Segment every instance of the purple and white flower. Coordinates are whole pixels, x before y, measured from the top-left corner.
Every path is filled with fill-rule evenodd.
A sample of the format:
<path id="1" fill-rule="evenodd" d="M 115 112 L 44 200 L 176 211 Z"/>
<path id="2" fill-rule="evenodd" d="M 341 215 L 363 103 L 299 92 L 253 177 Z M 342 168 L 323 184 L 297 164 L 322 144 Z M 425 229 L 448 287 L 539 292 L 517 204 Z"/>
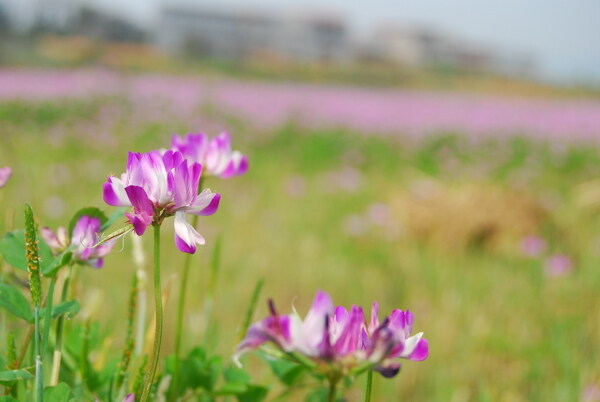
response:
<path id="1" fill-rule="evenodd" d="M 9 167 L 2 167 L 4 168 L 0 168 L 0 188 L 4 187 L 10 179 L 12 175 L 12 169 Z"/>
<path id="2" fill-rule="evenodd" d="M 238 151 L 232 151 L 230 137 L 228 133 L 222 133 L 210 140 L 206 135 L 202 133 L 196 134 L 188 134 L 182 138 L 175 134 L 172 139 L 172 149 L 181 152 L 186 159 L 202 164 L 208 175 L 224 178 L 228 178 L 246 173 L 248 169 L 248 157 Z"/>
<path id="3" fill-rule="evenodd" d="M 95 268 L 101 268 L 103 265 L 103 257 L 110 253 L 114 245 L 114 241 L 108 241 L 96 246 L 94 245 L 98 242 L 101 231 L 101 220 L 95 217 L 85 215 L 80 217 L 73 229 L 72 235 L 70 239 L 66 228 L 60 226 L 55 233 L 47 227 L 41 228 L 41 236 L 56 256 L 71 247 L 72 249 L 73 257 L 76 262 L 83 263 Z"/>
<path id="4" fill-rule="evenodd" d="M 414 315 L 409 311 L 395 309 L 381 323 L 378 318 L 378 304 L 373 302 L 370 320 L 368 323 L 361 308 L 353 305 L 349 311 L 343 306 L 334 307 L 330 296 L 324 292 L 318 292 L 304 321 L 297 314 L 279 315 L 270 300 L 271 315 L 250 327 L 245 338 L 238 346 L 234 359 L 238 362 L 239 356 L 248 351 L 256 349 L 267 342 L 271 342 L 284 352 L 289 354 L 298 353 L 310 359 L 325 372 L 336 371 L 345 375 L 359 367 L 366 367 L 377 371 L 386 377 L 393 377 L 400 371 L 400 364 L 395 359 L 402 358 L 417 361 L 425 360 L 428 356 L 428 343 L 422 332 L 411 336 Z"/>
<path id="5" fill-rule="evenodd" d="M 126 172 L 119 177 L 110 176 L 103 187 L 104 192 L 103 196 L 106 203 L 113 206 L 132 206 L 134 211 L 125 214 L 136 234 L 141 237 L 149 225 L 160 225 L 166 217 L 174 216 L 175 242 L 181 252 L 195 253 L 197 244 L 204 245 L 205 239 L 186 221 L 186 214 L 199 215 L 212 215 L 218 209 L 220 195 L 206 188 L 198 195 L 198 188 L 203 166 L 199 163 L 187 161 L 182 153 L 170 150 L 162 154 L 158 150 L 147 153 L 129 153 Z"/>

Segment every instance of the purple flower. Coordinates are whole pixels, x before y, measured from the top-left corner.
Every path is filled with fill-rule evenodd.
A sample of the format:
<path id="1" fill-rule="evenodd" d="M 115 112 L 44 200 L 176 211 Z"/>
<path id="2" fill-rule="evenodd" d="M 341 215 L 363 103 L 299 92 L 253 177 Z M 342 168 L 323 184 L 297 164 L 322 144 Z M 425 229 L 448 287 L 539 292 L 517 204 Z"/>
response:
<path id="1" fill-rule="evenodd" d="M 550 256 L 546 261 L 545 266 L 546 275 L 556 277 L 567 275 L 573 269 L 574 265 L 572 259 L 568 256 L 564 254 L 558 254 Z"/>
<path id="2" fill-rule="evenodd" d="M 246 173 L 248 169 L 248 160 L 247 156 L 242 154 L 238 151 L 231 151 L 230 137 L 228 133 L 222 133 L 210 140 L 204 133 L 198 134 L 188 134 L 182 138 L 174 134 L 172 140 L 172 146 L 173 150 L 181 152 L 187 159 L 201 164 L 206 169 L 206 173 L 212 176 L 218 176 L 222 178 L 228 178 Z"/>
<path id="3" fill-rule="evenodd" d="M 186 214 L 201 215 L 211 215 L 218 209 L 220 195 L 207 189 L 198 194 L 198 189 L 202 168 L 200 163 L 188 162 L 180 152 L 168 150 L 163 154 L 157 150 L 147 153 L 129 153 L 126 173 L 122 174 L 120 178 L 113 176 L 108 177 L 108 181 L 103 186 L 105 203 L 114 206 L 133 206 L 133 212 L 125 214 L 137 235 L 141 236 L 150 224 L 160 225 L 165 218 L 174 215 L 175 243 L 182 252 L 195 253 L 197 244 L 203 245 L 206 241 L 186 220 Z"/>
<path id="4" fill-rule="evenodd" d="M 41 234 L 44 240 L 56 255 L 61 253 L 71 247 L 74 258 L 76 262 L 87 264 L 95 268 L 101 268 L 103 265 L 103 257 L 110 253 L 114 245 L 114 241 L 107 241 L 100 245 L 93 247 L 98 242 L 101 229 L 101 222 L 98 218 L 84 215 L 77 222 L 73 230 L 71 239 L 68 238 L 67 228 L 61 227 L 58 228 L 56 233 L 47 227 L 41 228 Z"/>
<path id="5" fill-rule="evenodd" d="M 2 167 L 4 168 L 0 168 L 0 188 L 4 187 L 12 176 L 12 169 L 9 167 Z"/>
<path id="6" fill-rule="evenodd" d="M 523 253 L 527 256 L 532 257 L 536 257 L 541 255 L 546 249 L 547 245 L 544 239 L 538 236 L 528 236 L 523 238 L 521 242 L 521 249 Z"/>
<path id="7" fill-rule="evenodd" d="M 243 353 L 257 348 L 267 342 L 271 342 L 284 352 L 290 354 L 299 353 L 313 361 L 317 367 L 327 372 L 335 370 L 341 373 L 347 373 L 354 369 L 365 366 L 379 372 L 386 377 L 393 377 L 400 369 L 400 364 L 394 359 L 401 358 L 417 361 L 425 360 L 428 356 L 428 343 L 422 332 L 411 336 L 414 315 L 409 311 L 396 309 L 380 323 L 378 317 L 378 303 L 373 303 L 370 321 L 367 322 L 362 309 L 353 305 L 349 311 L 341 306 L 334 308 L 331 298 L 324 292 L 318 292 L 304 321 L 297 314 L 279 315 L 270 300 L 271 315 L 249 327 L 245 339 L 238 345 L 235 358 L 236 362 Z"/>

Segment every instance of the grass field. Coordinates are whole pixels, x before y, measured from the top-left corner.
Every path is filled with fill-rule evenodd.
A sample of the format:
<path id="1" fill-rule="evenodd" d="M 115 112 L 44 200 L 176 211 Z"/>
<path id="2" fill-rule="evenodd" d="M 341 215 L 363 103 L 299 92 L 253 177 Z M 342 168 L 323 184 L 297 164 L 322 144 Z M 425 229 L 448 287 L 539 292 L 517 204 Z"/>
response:
<path id="1" fill-rule="evenodd" d="M 317 289 L 328 291 L 337 304 L 368 306 L 377 299 L 384 314 L 394 308 L 412 309 L 416 318 L 415 329 L 424 331 L 430 345 L 430 358 L 422 363 L 406 362 L 399 376 L 393 379 L 374 378 L 374 401 L 587 401 L 600 385 L 600 151 L 595 143 L 579 141 L 531 139 L 527 135 L 477 138 L 471 133 L 438 132 L 423 136 L 377 135 L 340 128 L 306 128 L 292 122 L 262 129 L 228 117 L 208 129 L 230 129 L 235 148 L 249 154 L 249 174 L 227 180 L 210 179 L 207 186 L 223 195 L 217 215 L 200 219 L 200 228 L 208 242 L 193 259 L 184 347 L 205 344 L 210 352 L 229 358 L 240 337 L 239 331 L 253 287 L 261 277 L 266 281 L 254 319 L 267 315 L 266 299 L 271 296 L 284 313 L 294 307 L 304 315 Z M 6 100 L 0 102 L 0 166 L 11 166 L 15 174 L 0 194 L 3 232 L 22 225 L 21 205 L 30 202 L 42 226 L 66 225 L 72 214 L 82 206 L 97 206 L 112 212 L 102 201 L 102 185 L 108 175 L 124 172 L 127 151 L 143 152 L 169 146 L 171 134 L 205 130 L 166 116 L 139 119 L 128 112 L 137 108 L 127 98 L 103 96 L 88 99 Z M 92 358 L 96 367 L 118 356 L 123 347 L 129 284 L 133 273 L 132 242 L 128 237 L 98 270 L 80 267 L 78 293 L 83 310 L 69 325 L 92 318 L 106 337 Z M 171 224 L 164 227 L 163 277 L 172 291 L 166 305 L 164 354 L 172 353 L 176 297 L 183 256 L 173 245 Z M 209 279 L 209 261 L 217 236 L 223 241 L 214 302 L 213 319 L 207 329 L 202 315 Z M 275 400 L 281 389 L 259 357 L 249 355 L 243 359 L 256 383 L 271 385 L 269 400 Z M 521 242 L 528 236 L 541 236 L 547 247 L 536 256 L 525 255 Z M 573 267 L 557 274 L 546 266 L 552 255 L 568 255 Z M 348 396 L 349 401 L 361 401 L 364 377 Z M 303 400 L 306 388 L 280 400 Z M 145 236 L 142 242 L 150 260 L 151 239 Z M 204 103 L 203 110 L 221 118 L 217 111 Z M 24 330 L 3 319 L 5 327 Z"/>

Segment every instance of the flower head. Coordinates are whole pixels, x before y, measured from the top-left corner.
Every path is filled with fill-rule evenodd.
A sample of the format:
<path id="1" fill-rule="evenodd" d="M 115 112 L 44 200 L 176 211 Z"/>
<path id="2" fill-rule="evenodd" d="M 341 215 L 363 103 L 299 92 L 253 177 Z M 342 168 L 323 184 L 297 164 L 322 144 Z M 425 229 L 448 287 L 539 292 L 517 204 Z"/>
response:
<path id="1" fill-rule="evenodd" d="M 97 246 L 94 246 L 98 241 L 101 230 L 101 223 L 100 218 L 84 215 L 79 218 L 73 229 L 72 235 L 70 239 L 66 228 L 60 226 L 55 233 L 47 227 L 41 228 L 41 235 L 45 241 L 55 254 L 59 254 L 71 247 L 75 261 L 80 263 L 84 263 L 95 268 L 101 268 L 103 265 L 103 257 L 110 253 L 114 245 L 114 241 L 109 241 Z"/>
<path id="2" fill-rule="evenodd" d="M 557 277 L 564 276 L 573 270 L 574 266 L 573 260 L 568 256 L 564 254 L 556 254 L 551 256 L 546 260 L 545 265 L 545 271 L 548 276 Z"/>
<path id="3" fill-rule="evenodd" d="M 237 347 L 236 360 L 245 352 L 257 348 L 267 342 L 271 342 L 285 353 L 299 353 L 313 361 L 317 366 L 325 372 L 335 371 L 344 375 L 359 367 L 366 367 L 377 371 L 386 377 L 393 377 L 400 369 L 400 364 L 394 360 L 400 358 L 418 361 L 428 358 L 428 342 L 423 337 L 423 332 L 411 336 L 414 315 L 409 311 L 396 309 L 380 323 L 378 317 L 378 303 L 373 303 L 370 320 L 368 323 L 361 308 L 353 305 L 349 311 L 343 306 L 334 307 L 331 299 L 326 292 L 318 292 L 304 321 L 297 314 L 279 315 L 270 301 L 271 315 L 250 327 L 245 338 Z"/>
<path id="4" fill-rule="evenodd" d="M 9 167 L 2 167 L 4 168 L 0 168 L 0 188 L 4 187 L 12 176 L 12 169 Z"/>
<path id="5" fill-rule="evenodd" d="M 172 149 L 181 152 L 187 159 L 202 164 L 205 169 L 207 174 L 224 178 L 228 178 L 246 173 L 248 169 L 248 160 L 247 156 L 242 154 L 238 151 L 232 151 L 229 133 L 222 133 L 210 140 L 204 133 L 197 134 L 187 134 L 184 138 L 174 135 L 172 139 Z"/>
<path id="6" fill-rule="evenodd" d="M 129 153 L 126 172 L 119 177 L 110 176 L 104 186 L 104 201 L 111 206 L 132 206 L 134 211 L 125 214 L 137 235 L 141 236 L 150 224 L 160 225 L 166 217 L 175 215 L 175 243 L 182 252 L 191 253 L 196 252 L 196 244 L 204 244 L 205 240 L 186 220 L 186 214 L 201 215 L 211 215 L 218 209 L 220 195 L 207 189 L 198 194 L 199 181 L 202 171 L 202 164 L 185 160 L 183 153 L 169 150 L 162 154 L 158 150 L 147 153 Z"/>
<path id="7" fill-rule="evenodd" d="M 544 252 L 547 247 L 546 241 L 542 238 L 538 236 L 528 236 L 523 238 L 521 242 L 521 249 L 523 253 L 527 256 L 532 257 L 538 257 Z"/>

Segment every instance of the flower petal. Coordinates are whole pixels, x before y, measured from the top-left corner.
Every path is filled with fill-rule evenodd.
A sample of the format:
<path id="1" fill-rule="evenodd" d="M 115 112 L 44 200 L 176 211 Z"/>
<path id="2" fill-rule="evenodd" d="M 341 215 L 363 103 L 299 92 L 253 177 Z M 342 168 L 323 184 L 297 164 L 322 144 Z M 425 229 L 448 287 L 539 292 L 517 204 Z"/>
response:
<path id="1" fill-rule="evenodd" d="M 323 340 L 327 317 L 328 316 L 333 314 L 333 303 L 330 296 L 326 292 L 318 291 L 315 297 L 311 307 L 302 325 L 302 332 L 303 334 L 301 346 L 305 352 L 311 355 L 315 355 L 318 354 L 318 346 Z"/>
<path id="2" fill-rule="evenodd" d="M 405 348 L 402 352 L 399 357 L 409 359 L 415 361 L 421 361 L 427 359 L 428 355 L 428 343 L 426 339 L 422 339 L 423 333 L 421 332 L 409 338 L 405 341 Z"/>
<path id="3" fill-rule="evenodd" d="M 67 246 L 65 246 L 60 242 L 58 237 L 51 229 L 47 227 L 43 227 L 40 231 L 42 237 L 45 242 L 54 252 L 58 252 L 63 250 Z"/>
<path id="4" fill-rule="evenodd" d="M 146 229 L 153 221 L 153 208 L 152 204 L 143 188 L 138 186 L 127 186 L 125 190 L 130 201 L 134 208 L 134 214 L 126 213 L 125 215 L 127 216 L 134 227 L 135 232 L 140 236 L 144 233 Z"/>
<path id="5" fill-rule="evenodd" d="M 183 252 L 193 254 L 196 250 L 196 244 L 203 245 L 205 244 L 205 240 L 186 220 L 184 211 L 177 211 L 175 215 L 174 225 L 175 233 L 175 242 L 179 250 Z"/>
<path id="6" fill-rule="evenodd" d="M 122 180 L 113 176 L 109 176 L 107 182 L 103 186 L 103 198 L 106 203 L 113 206 L 130 206 L 131 204 L 127 195 L 125 191 L 125 186 Z"/>
<path id="7" fill-rule="evenodd" d="M 213 193 L 210 189 L 205 189 L 198 195 L 194 201 L 191 206 L 184 208 L 185 212 L 195 215 L 200 215 L 205 216 L 214 214 L 218 209 L 220 201 L 221 195 L 217 193 Z"/>
<path id="8" fill-rule="evenodd" d="M 399 363 L 395 362 L 389 361 L 374 368 L 374 370 L 380 373 L 383 377 L 387 378 L 391 378 L 397 375 L 401 369 L 401 365 Z"/>
<path id="9" fill-rule="evenodd" d="M 343 356 L 353 352 L 358 349 L 360 337 L 362 327 L 365 325 L 365 321 L 364 314 L 361 308 L 353 305 L 350 314 L 350 318 L 339 338 L 334 344 L 334 348 L 337 355 Z"/>
<path id="10" fill-rule="evenodd" d="M 4 187 L 12 176 L 12 169 L 9 167 L 2 167 L 4 168 L 0 168 L 0 188 Z"/>

